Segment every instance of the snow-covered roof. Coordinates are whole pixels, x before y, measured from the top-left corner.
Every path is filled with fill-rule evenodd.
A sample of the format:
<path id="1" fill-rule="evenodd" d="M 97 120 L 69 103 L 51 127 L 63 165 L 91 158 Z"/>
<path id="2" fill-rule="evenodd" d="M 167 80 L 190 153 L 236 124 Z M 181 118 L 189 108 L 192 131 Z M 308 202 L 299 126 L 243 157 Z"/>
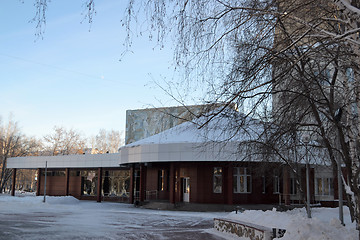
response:
<path id="1" fill-rule="evenodd" d="M 202 117 L 191 122 L 186 122 L 155 135 L 149 137 L 124 146 L 120 150 L 122 163 L 156 162 L 201 161 L 237 161 L 241 160 L 256 161 L 254 157 L 252 159 L 243 151 L 239 151 L 239 142 L 256 139 L 262 131 L 261 125 L 258 121 L 252 120 L 247 120 L 239 113 L 232 110 L 220 114 L 215 117 L 205 125 L 201 127 L 209 118 Z"/>
<path id="2" fill-rule="evenodd" d="M 244 152 L 239 151 L 238 144 L 240 141 L 249 140 L 256 137 L 262 130 L 259 124 L 255 120 L 250 124 L 237 112 L 232 110 L 220 114 L 215 117 L 207 124 L 200 128 L 200 126 L 209 119 L 205 117 L 199 118 L 193 122 L 186 122 L 160 133 L 127 145 L 121 148 L 119 153 L 113 154 L 95 154 L 33 157 L 9 158 L 7 165 L 8 168 L 44 168 L 46 160 L 49 168 L 84 168 L 107 167 L 115 167 L 130 163 L 165 162 L 194 161 L 222 161 L 251 160 Z"/>
<path id="3" fill-rule="evenodd" d="M 204 126 L 202 126 L 204 122 L 206 122 L 208 118 L 202 117 L 192 122 L 185 122 L 172 128 L 149 137 L 124 146 L 123 148 L 131 147 L 148 144 L 159 144 L 182 143 L 201 143 L 218 142 L 216 143 L 225 142 L 235 142 L 244 141 L 256 138 L 262 131 L 262 127 L 257 120 L 247 120 L 239 113 L 235 112 L 236 115 L 233 114 L 230 116 L 225 113 L 217 116 Z"/>

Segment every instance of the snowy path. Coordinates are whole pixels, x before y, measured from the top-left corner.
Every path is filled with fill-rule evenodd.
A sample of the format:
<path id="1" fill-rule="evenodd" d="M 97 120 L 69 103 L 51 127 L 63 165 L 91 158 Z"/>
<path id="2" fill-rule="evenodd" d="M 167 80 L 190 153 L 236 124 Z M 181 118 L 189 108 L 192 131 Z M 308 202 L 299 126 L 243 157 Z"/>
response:
<path id="1" fill-rule="evenodd" d="M 207 231 L 212 228 L 213 218 L 226 215 L 226 213 L 202 213 L 148 210 L 135 208 L 130 204 L 110 203 L 106 202 L 100 203 L 85 201 L 79 201 L 70 197 L 49 197 L 47 203 L 42 203 L 42 197 L 14 197 L 0 195 L 0 240 L 25 239 L 157 239 L 203 239 L 210 240 L 223 239 L 213 235 Z"/>

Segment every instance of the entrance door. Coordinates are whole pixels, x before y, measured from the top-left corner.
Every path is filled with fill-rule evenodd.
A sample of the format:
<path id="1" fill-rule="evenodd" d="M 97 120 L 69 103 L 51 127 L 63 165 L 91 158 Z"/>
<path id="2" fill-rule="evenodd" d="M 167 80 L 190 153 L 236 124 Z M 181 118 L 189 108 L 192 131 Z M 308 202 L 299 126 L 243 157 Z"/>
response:
<path id="1" fill-rule="evenodd" d="M 183 178 L 183 202 L 189 202 L 190 188 L 190 178 L 186 177 L 188 178 Z"/>

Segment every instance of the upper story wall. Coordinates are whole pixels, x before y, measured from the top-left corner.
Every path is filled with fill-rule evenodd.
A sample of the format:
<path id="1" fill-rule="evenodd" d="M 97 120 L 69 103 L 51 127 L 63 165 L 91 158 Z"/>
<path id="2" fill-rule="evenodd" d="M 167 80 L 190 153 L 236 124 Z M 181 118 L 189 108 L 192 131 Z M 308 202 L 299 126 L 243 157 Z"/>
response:
<path id="1" fill-rule="evenodd" d="M 129 144 L 137 141 L 151 136 L 171 128 L 184 122 L 189 121 L 193 119 L 200 114 L 208 112 L 213 109 L 220 106 L 218 103 L 214 105 L 203 105 L 181 106 L 176 107 L 154 108 L 134 110 L 126 110 L 126 125 L 125 140 L 125 144 Z"/>

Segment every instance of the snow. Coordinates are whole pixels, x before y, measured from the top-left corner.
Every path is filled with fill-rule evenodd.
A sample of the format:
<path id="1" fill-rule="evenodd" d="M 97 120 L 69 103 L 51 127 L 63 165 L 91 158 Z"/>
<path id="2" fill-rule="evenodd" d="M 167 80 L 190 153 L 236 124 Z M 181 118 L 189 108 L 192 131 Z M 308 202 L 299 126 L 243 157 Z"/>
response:
<path id="1" fill-rule="evenodd" d="M 130 147 L 147 144 L 156 144 L 179 143 L 198 143 L 230 141 L 244 141 L 257 138 L 262 131 L 262 127 L 260 122 L 251 119 L 245 121 L 244 116 L 240 113 L 228 110 L 232 112 L 225 111 L 225 113 L 217 116 L 206 125 L 200 128 L 198 127 L 208 120 L 205 116 L 194 120 L 194 122 L 185 122 L 157 134 L 126 145 L 123 147 Z"/>
<path id="2" fill-rule="evenodd" d="M 312 218 L 308 220 L 305 208 L 299 208 L 289 211 L 283 212 L 279 212 L 275 209 L 268 211 L 249 210 L 239 214 L 235 214 L 235 212 L 230 213 L 227 217 L 228 218 L 256 224 L 272 228 L 276 228 L 287 229 L 284 237 L 278 239 L 285 240 L 323 240 L 327 239 L 329 240 L 348 239 L 346 240 L 358 239 L 358 233 L 356 229 L 355 223 L 351 223 L 349 210 L 346 206 L 344 209 L 344 220 L 346 227 L 342 226 L 338 218 L 338 208 L 312 208 Z"/>
<path id="3" fill-rule="evenodd" d="M 0 240 L 35 239 L 124 239 L 198 239 L 219 240 L 223 239 L 211 232 L 214 217 L 223 216 L 228 213 L 208 213 L 151 210 L 136 208 L 130 204 L 106 202 L 98 203 L 94 201 L 80 201 L 72 197 L 57 197 L 47 196 L 45 204 L 43 201 L 43 196 L 28 196 L 24 194 L 17 193 L 16 197 L 0 194 Z"/>
<path id="4" fill-rule="evenodd" d="M 269 211 L 253 210 L 247 210 L 241 213 L 207 212 L 192 212 L 152 210 L 137 208 L 130 204 L 105 202 L 99 203 L 92 201 L 80 201 L 72 197 L 45 197 L 47 202 L 43 203 L 43 196 L 35 196 L 31 194 L 17 192 L 17 196 L 13 197 L 5 194 L 0 194 L 0 239 L 127 239 L 206 239 L 210 240 L 235 239 L 225 234 L 217 232 L 212 228 L 213 218 L 228 218 L 256 224 L 272 228 L 281 228 L 286 229 L 286 235 L 280 240 L 319 240 L 358 239 L 358 233 L 355 227 L 355 223 L 351 223 L 348 208 L 344 208 L 345 227 L 341 225 L 338 219 L 338 208 L 312 208 L 312 218 L 308 220 L 305 207 L 283 212 L 279 212 L 274 209 Z"/>

